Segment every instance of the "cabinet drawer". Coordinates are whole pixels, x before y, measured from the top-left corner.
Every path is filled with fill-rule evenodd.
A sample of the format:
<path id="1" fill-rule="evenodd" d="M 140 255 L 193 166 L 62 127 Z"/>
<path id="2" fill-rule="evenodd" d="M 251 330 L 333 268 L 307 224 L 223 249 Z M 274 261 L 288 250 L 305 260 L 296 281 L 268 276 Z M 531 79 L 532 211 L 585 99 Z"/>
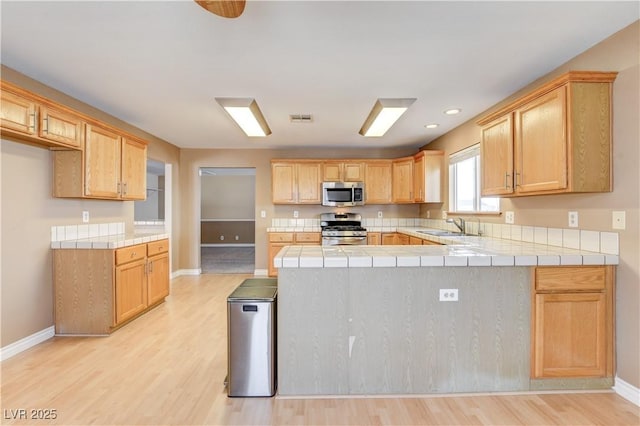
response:
<path id="1" fill-rule="evenodd" d="M 294 236 L 292 232 L 288 232 L 284 233 L 269 233 L 269 241 L 272 242 L 293 242 L 294 240 Z"/>
<path id="2" fill-rule="evenodd" d="M 141 244 L 123 248 L 116 250 L 116 265 L 119 265 L 137 260 L 142 259 L 146 257 L 146 244 Z"/>
<path id="3" fill-rule="evenodd" d="M 320 233 L 315 232 L 311 233 L 307 233 L 303 232 L 301 233 L 297 233 L 295 234 L 295 238 L 296 242 L 301 243 L 320 243 Z"/>
<path id="4" fill-rule="evenodd" d="M 147 256 L 151 256 L 163 253 L 168 251 L 169 247 L 169 243 L 167 239 L 163 239 L 165 240 L 162 240 L 151 242 L 147 244 Z"/>
<path id="5" fill-rule="evenodd" d="M 605 289 L 606 277 L 606 268 L 603 266 L 594 266 L 592 267 L 538 267 L 535 271 L 535 280 L 536 290 L 543 291 L 563 290 L 566 291 L 600 291 Z"/>

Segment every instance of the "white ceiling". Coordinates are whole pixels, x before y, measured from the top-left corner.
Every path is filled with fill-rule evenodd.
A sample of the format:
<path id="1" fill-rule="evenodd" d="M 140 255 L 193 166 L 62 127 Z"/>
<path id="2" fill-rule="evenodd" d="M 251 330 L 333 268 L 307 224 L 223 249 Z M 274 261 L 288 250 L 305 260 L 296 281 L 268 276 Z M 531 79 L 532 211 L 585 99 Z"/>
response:
<path id="1" fill-rule="evenodd" d="M 418 147 L 440 136 L 639 18 L 639 2 L 526 2 L 328 1 L 248 1 L 243 15 L 236 19 L 225 19 L 207 12 L 191 0 L 171 1 L 33 2 L 1 0 L 1 63 L 92 105 L 182 148 L 370 147 Z M 247 138 L 216 103 L 214 97 L 255 97 L 273 132 L 268 138 Z M 357 133 L 377 98 L 416 97 L 417 101 L 383 138 L 364 138 Z M 313 123 L 290 123 L 288 115 L 312 113 Z M 451 107 L 463 108 L 459 116 L 445 116 L 442 111 Z M 435 122 L 441 126 L 429 131 L 424 125 Z"/>

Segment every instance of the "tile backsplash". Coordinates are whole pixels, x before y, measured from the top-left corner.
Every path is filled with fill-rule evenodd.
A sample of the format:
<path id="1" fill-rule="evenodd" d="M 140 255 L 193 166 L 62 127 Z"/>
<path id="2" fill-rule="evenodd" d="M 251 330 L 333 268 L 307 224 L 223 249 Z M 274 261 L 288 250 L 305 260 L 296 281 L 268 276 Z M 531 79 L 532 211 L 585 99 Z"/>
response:
<path id="1" fill-rule="evenodd" d="M 470 219 L 466 224 L 466 229 L 469 234 L 477 235 L 479 230 L 482 235 L 495 238 L 527 242 L 614 255 L 619 255 L 619 238 L 618 233 L 587 230 L 552 228 L 518 225 L 489 223 L 485 223 Z M 362 218 L 362 225 L 370 231 L 383 232 L 394 232 L 396 228 L 409 227 L 423 227 L 458 231 L 454 224 L 447 223 L 441 219 L 407 218 Z M 320 231 L 320 220 L 313 218 L 309 219 L 273 218 L 271 228 L 289 231 L 297 230 L 304 231 Z"/>
<path id="2" fill-rule="evenodd" d="M 115 235 L 124 234 L 125 232 L 125 226 L 124 222 L 117 222 L 113 223 L 91 224 L 56 226 L 51 226 L 51 242 L 66 241 Z"/>

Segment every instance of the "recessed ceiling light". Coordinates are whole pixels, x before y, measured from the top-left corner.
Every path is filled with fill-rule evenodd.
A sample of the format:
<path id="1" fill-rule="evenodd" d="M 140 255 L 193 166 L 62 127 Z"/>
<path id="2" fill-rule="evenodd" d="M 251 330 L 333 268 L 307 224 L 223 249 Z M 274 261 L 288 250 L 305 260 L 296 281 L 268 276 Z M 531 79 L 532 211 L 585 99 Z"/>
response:
<path id="1" fill-rule="evenodd" d="M 425 128 L 429 129 L 433 129 L 438 127 L 440 125 L 435 123 L 434 123 L 432 124 L 428 124 L 424 126 Z"/>
<path id="2" fill-rule="evenodd" d="M 461 109 L 457 108 L 453 108 L 451 109 L 445 110 L 444 113 L 448 115 L 453 115 L 457 114 L 461 112 Z"/>

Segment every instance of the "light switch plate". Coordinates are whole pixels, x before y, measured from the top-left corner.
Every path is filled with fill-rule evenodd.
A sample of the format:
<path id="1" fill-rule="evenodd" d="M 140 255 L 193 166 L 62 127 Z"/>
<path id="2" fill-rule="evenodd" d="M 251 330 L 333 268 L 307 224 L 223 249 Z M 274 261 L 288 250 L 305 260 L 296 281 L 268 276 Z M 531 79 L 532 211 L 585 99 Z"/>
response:
<path id="1" fill-rule="evenodd" d="M 261 218 L 266 218 L 266 212 L 265 210 L 261 210 L 261 214 L 260 212 Z"/>
<path id="2" fill-rule="evenodd" d="M 505 223 L 508 224 L 514 224 L 514 217 L 515 215 L 513 211 L 506 211 L 505 214 Z"/>
<path id="3" fill-rule="evenodd" d="M 612 228 L 615 229 L 622 230 L 626 229 L 626 215 L 625 211 L 613 211 L 612 214 Z"/>
<path id="4" fill-rule="evenodd" d="M 295 210 L 293 213 L 293 217 L 296 218 L 300 217 L 299 216 L 299 211 Z"/>
<path id="5" fill-rule="evenodd" d="M 90 219 L 89 212 L 90 211 L 83 211 L 82 214 L 82 219 L 83 223 L 88 223 Z"/>

